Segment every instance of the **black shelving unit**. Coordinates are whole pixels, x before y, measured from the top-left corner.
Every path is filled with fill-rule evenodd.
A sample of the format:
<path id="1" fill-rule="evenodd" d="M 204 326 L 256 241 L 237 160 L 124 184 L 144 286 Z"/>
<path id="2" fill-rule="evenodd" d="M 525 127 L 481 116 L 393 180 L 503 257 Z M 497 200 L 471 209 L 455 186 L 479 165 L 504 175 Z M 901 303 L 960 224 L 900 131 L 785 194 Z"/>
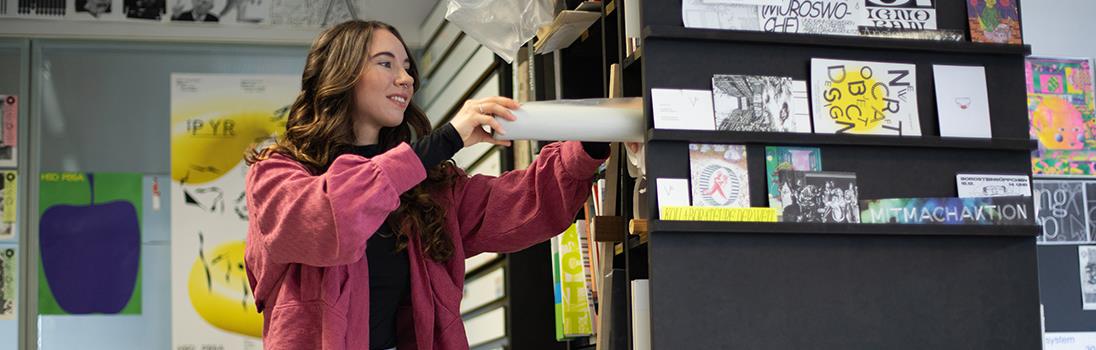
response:
<path id="1" fill-rule="evenodd" d="M 1036 248 L 1037 226 L 983 226 L 679 222 L 658 220 L 658 205 L 653 192 L 647 209 L 651 219 L 648 243 L 627 244 L 630 255 L 647 258 L 642 274 L 650 279 L 652 346 L 656 349 L 1038 349 L 1041 345 Z M 709 90 L 714 73 L 783 76 L 809 81 L 810 59 L 820 58 L 916 64 L 917 97 L 922 137 L 901 137 L 669 130 L 649 130 L 646 157 L 649 184 L 661 178 L 689 178 L 688 143 L 746 144 L 752 207 L 767 207 L 763 146 L 798 145 L 820 147 L 823 170 L 857 172 L 861 198 L 955 197 L 955 173 L 1031 174 L 1029 152 L 1037 147 L 1028 137 L 1023 59 L 1032 51 L 1029 46 L 817 35 L 801 35 L 683 28 L 680 1 L 642 1 L 642 54 L 628 68 L 639 65 L 643 95 L 652 88 Z M 993 139 L 939 138 L 932 68 L 933 64 L 985 66 L 989 96 Z M 937 22 L 941 29 L 967 30 L 965 1 L 956 0 L 936 0 Z M 650 98 L 646 98 L 648 126 L 652 126 Z"/>

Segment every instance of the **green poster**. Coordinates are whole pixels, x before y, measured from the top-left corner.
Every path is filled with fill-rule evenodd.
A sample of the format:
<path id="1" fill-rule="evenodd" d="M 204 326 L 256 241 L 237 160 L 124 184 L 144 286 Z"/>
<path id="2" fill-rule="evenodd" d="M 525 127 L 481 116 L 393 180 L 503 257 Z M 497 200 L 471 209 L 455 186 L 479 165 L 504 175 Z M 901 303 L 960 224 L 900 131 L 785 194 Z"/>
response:
<path id="1" fill-rule="evenodd" d="M 39 242 L 40 246 L 39 275 L 39 315 L 86 314 L 141 314 L 141 276 L 140 266 L 142 191 L 142 175 L 133 173 L 43 173 L 40 179 L 39 202 Z"/>

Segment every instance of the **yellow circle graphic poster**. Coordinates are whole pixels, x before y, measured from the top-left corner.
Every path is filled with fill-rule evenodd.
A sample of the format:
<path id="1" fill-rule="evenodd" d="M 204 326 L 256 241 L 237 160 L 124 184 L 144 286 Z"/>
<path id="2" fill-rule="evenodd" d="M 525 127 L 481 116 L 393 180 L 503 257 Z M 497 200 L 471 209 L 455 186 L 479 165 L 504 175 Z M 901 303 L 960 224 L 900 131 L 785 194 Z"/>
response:
<path id="1" fill-rule="evenodd" d="M 247 277 L 244 256 L 248 217 L 245 189 L 246 166 L 243 161 L 245 152 L 251 145 L 267 142 L 284 130 L 288 107 L 299 92 L 299 78 L 291 76 L 173 74 L 171 81 L 171 189 L 172 348 L 210 348 L 237 350 L 261 348 L 263 317 L 257 310 Z"/>

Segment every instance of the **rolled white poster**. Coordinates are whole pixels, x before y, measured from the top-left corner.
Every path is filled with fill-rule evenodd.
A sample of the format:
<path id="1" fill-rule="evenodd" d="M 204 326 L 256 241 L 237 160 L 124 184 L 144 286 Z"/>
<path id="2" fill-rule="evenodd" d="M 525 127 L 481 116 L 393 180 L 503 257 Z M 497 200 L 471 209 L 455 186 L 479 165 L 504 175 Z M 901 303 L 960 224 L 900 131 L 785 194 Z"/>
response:
<path id="1" fill-rule="evenodd" d="M 535 140 L 550 141 L 559 140 L 605 142 L 643 142 L 646 129 L 641 98 L 618 98 L 614 99 L 589 99 L 527 102 L 513 112 L 518 120 L 511 122 L 500 117 L 496 117 L 506 134 L 495 133 L 494 138 L 501 140 Z"/>

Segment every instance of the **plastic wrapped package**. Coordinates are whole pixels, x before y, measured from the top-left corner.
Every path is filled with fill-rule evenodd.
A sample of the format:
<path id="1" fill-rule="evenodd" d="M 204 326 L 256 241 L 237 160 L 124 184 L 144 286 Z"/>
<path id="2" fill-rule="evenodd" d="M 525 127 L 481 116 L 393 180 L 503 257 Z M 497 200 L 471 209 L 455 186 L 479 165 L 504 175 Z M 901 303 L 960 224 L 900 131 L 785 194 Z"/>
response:
<path id="1" fill-rule="evenodd" d="M 445 19 L 458 27 L 467 35 L 494 52 L 509 63 L 513 62 L 522 46 L 534 37 L 539 28 L 552 22 L 555 14 L 554 0 L 449 0 Z"/>

